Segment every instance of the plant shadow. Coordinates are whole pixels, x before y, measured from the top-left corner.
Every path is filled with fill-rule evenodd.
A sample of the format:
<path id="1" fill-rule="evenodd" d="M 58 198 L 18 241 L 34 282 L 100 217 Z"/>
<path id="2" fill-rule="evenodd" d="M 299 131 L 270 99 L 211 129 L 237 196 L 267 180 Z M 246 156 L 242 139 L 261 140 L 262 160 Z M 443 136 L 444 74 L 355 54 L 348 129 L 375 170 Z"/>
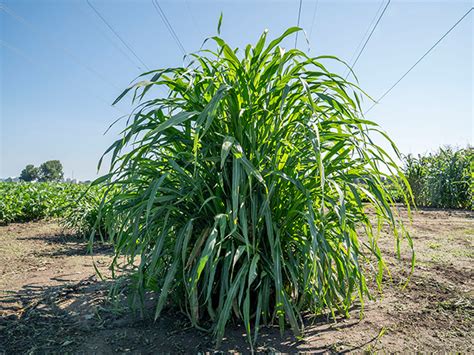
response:
<path id="1" fill-rule="evenodd" d="M 119 305 L 109 302 L 108 294 L 112 281 L 98 280 L 94 275 L 75 283 L 69 283 L 56 286 L 39 286 L 35 284 L 28 284 L 17 292 L 10 292 L 0 297 L 0 312 L 3 316 L 0 320 L 0 352 L 13 353 L 38 353 L 58 352 L 105 353 L 120 352 L 148 353 L 165 352 L 170 353 L 223 352 L 235 352 L 250 353 L 252 350 L 247 341 L 244 327 L 240 324 L 232 323 L 228 325 L 224 339 L 220 348 L 216 349 L 212 334 L 193 328 L 186 316 L 174 309 L 167 308 L 158 319 L 154 321 L 154 300 L 147 296 L 144 312 L 131 312 L 124 299 L 119 300 Z M 277 327 L 269 326 L 261 329 L 258 341 L 253 350 L 266 353 L 281 352 L 292 353 L 301 351 L 317 353 L 338 351 L 333 347 L 316 342 L 307 343 L 294 337 L 289 328 L 281 334 Z M 358 323 L 331 322 L 326 315 L 315 317 L 305 317 L 306 328 L 305 337 L 314 337 L 333 330 L 344 330 Z"/>
<path id="2" fill-rule="evenodd" d="M 22 237 L 18 237 L 18 240 L 33 241 L 39 241 L 48 245 L 54 246 L 54 250 L 50 251 L 34 252 L 36 256 L 43 257 L 56 257 L 79 256 L 89 255 L 91 254 L 87 239 L 81 236 L 75 234 L 61 233 L 56 234 L 27 236 Z M 94 255 L 109 255 L 113 254 L 113 248 L 109 243 L 98 241 L 94 243 L 92 253 Z"/>

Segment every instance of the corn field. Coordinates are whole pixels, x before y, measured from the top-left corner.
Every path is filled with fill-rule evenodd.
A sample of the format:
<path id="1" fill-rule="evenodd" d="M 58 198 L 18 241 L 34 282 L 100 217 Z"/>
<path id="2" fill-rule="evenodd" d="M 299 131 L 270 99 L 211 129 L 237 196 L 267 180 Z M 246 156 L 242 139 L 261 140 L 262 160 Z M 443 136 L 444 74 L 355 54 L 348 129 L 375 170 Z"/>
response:
<path id="1" fill-rule="evenodd" d="M 474 192 L 472 163 L 473 165 L 474 152 L 472 148 L 458 149 L 448 148 L 440 148 L 439 151 L 416 158 L 410 155 L 405 158 L 404 172 L 412 189 L 415 205 L 422 207 L 451 208 L 473 209 L 473 204 Z"/>
<path id="2" fill-rule="evenodd" d="M 357 85 L 328 70 L 324 63 L 341 62 L 333 56 L 310 57 L 299 49 L 283 49 L 280 42 L 301 29 L 294 27 L 269 42 L 265 31 L 255 45 L 248 45 L 241 51 L 231 47 L 218 35 L 207 40 L 216 46 L 191 55 L 188 66 L 155 70 L 142 74 L 141 80 L 123 92 L 116 102 L 132 93 L 135 106 L 123 134 L 105 153 L 111 160 L 110 172 L 93 183 L 115 192 L 99 209 L 105 223 L 104 229 L 115 247 L 114 269 L 122 256 L 133 271 L 130 277 L 133 305 L 141 307 L 146 292 L 156 293 L 155 320 L 166 306 L 176 306 L 187 314 L 193 326 L 213 333 L 218 345 L 223 338 L 226 325 L 231 319 L 243 322 L 249 343 L 256 343 L 261 325 L 278 324 L 282 332 L 288 325 L 298 337 L 303 334 L 302 314 L 308 311 L 313 313 L 346 314 L 356 300 L 362 304 L 369 293 L 366 279 L 374 277 L 380 286 L 386 267 L 377 242 L 378 229 L 372 227 L 371 216 L 393 230 L 397 252 L 403 239 L 412 247 L 411 238 L 398 220 L 392 197 L 382 179 L 388 179 L 407 203 L 410 194 L 408 184 L 398 166 L 380 146 L 374 144 L 369 135 L 379 134 L 390 142 L 397 156 L 397 148 L 378 126 L 362 116 L 361 101 L 366 96 Z M 161 86 L 170 94 L 162 96 L 156 92 Z"/>

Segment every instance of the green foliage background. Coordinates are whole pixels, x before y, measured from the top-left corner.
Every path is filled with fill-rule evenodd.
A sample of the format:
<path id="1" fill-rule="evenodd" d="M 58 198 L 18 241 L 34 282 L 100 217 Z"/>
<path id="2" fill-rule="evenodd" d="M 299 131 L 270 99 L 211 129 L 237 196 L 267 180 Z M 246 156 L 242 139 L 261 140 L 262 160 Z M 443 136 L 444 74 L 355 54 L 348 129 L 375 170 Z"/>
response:
<path id="1" fill-rule="evenodd" d="M 103 196 L 102 191 L 98 188 L 83 184 L 78 184 L 47 182 L 16 183 L 14 182 L 0 182 L 0 224 L 6 224 L 16 222 L 25 222 L 37 220 L 45 218 L 59 218 L 64 225 L 81 234 L 88 236 L 96 223 L 100 202 Z"/>
<path id="2" fill-rule="evenodd" d="M 413 193 L 415 204 L 420 207 L 453 208 L 456 209 L 473 209 L 474 198 L 472 170 L 472 164 L 474 157 L 474 149 L 470 147 L 462 149 L 447 148 L 440 148 L 437 152 L 428 154 L 417 158 L 409 155 L 404 160 L 405 164 L 404 171 Z"/>

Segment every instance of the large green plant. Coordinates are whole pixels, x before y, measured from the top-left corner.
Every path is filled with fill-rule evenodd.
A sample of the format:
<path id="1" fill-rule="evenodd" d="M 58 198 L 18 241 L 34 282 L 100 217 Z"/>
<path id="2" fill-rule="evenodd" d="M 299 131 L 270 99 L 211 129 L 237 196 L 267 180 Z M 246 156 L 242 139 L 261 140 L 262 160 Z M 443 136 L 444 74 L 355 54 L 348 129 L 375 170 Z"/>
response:
<path id="1" fill-rule="evenodd" d="M 416 158 L 411 155 L 407 155 L 409 156 L 404 157 L 404 173 L 409 184 L 413 195 L 413 201 L 416 206 L 424 206 L 428 205 L 428 200 L 426 184 L 427 171 L 427 167 L 428 163 L 427 159 L 423 157 Z"/>
<path id="2" fill-rule="evenodd" d="M 444 147 L 435 152 L 416 158 L 410 155 L 404 158 L 404 172 L 411 187 L 416 205 L 422 207 L 453 208 L 460 208 L 469 209 L 473 207 L 473 203 L 474 193 L 471 188 L 472 184 L 471 162 L 474 156 L 473 149 L 469 147 L 464 149 L 456 149 L 449 147 Z"/>
<path id="3" fill-rule="evenodd" d="M 398 232 L 400 226 L 392 209 L 392 199 L 381 180 L 384 176 L 399 188 L 399 169 L 386 152 L 372 142 L 371 135 L 380 132 L 376 124 L 362 118 L 358 87 L 326 69 L 322 61 L 339 61 L 329 56 L 313 58 L 296 49 L 285 50 L 279 44 L 300 28 L 290 28 L 281 36 L 267 44 L 265 31 L 255 46 L 248 45 L 241 54 L 218 37 L 212 37 L 218 48 L 191 55 L 192 61 L 187 67 L 156 70 L 143 74 L 148 80 L 141 81 L 126 90 L 117 101 L 132 90 L 138 103 L 123 134 L 105 153 L 111 155 L 111 172 L 95 182 L 104 182 L 117 192 L 102 207 L 101 213 L 107 215 L 107 231 L 116 248 L 115 268 L 119 256 L 125 256 L 128 264 L 135 267 L 132 278 L 138 302 L 147 290 L 157 292 L 156 318 L 168 301 L 177 304 L 188 314 L 193 326 L 202 327 L 209 323 L 219 344 L 227 322 L 234 317 L 243 321 L 250 341 L 255 341 L 261 324 L 277 321 L 282 329 L 288 323 L 296 335 L 302 332 L 302 312 L 347 312 L 354 300 L 369 294 L 362 262 L 374 262 L 379 283 L 385 267 L 370 220 L 369 211 L 382 225 L 385 221 L 395 233 L 397 242 L 407 234 Z M 159 87 L 168 88 L 169 96 L 150 95 Z M 361 198 L 368 198 L 368 204 L 362 204 Z"/>

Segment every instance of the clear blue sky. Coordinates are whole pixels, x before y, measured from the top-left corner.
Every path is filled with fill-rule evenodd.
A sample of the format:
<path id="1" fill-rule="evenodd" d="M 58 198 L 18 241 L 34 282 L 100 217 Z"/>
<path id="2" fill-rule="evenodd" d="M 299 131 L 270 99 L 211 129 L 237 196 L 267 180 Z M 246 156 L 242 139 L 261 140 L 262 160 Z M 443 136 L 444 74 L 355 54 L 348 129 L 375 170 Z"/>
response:
<path id="1" fill-rule="evenodd" d="M 63 163 L 67 177 L 90 179 L 96 177 L 96 164 L 101 154 L 116 137 L 117 129 L 103 136 L 103 132 L 114 119 L 130 109 L 126 104 L 111 109 L 110 103 L 141 71 L 117 47 L 127 50 L 101 21 L 85 1 L 61 0 L 4 1 L 13 12 L 25 19 L 26 23 L 0 11 L 1 35 L 1 76 L 0 177 L 17 176 L 27 163 L 38 165 L 46 160 L 59 159 Z M 381 125 L 397 143 L 403 153 L 422 153 L 446 144 L 464 146 L 473 142 L 473 11 L 467 18 L 377 106 L 366 116 Z M 472 1 L 392 1 L 355 69 L 363 89 L 376 98 L 395 81 L 446 31 L 472 6 Z M 158 0 L 187 51 L 196 51 L 206 36 L 215 34 L 220 11 L 224 13 L 222 36 L 233 45 L 241 47 L 248 43 L 254 43 L 264 29 L 268 28 L 271 36 L 277 36 L 288 27 L 296 24 L 299 1 L 232 1 Z M 150 68 L 181 65 L 182 56 L 152 5 L 151 0 L 135 1 L 90 0 L 93 4 Z M 311 39 L 311 54 L 332 54 L 346 60 L 350 59 L 380 6 L 380 1 L 323 1 L 319 0 Z M 304 0 L 300 25 L 310 32 L 316 1 Z M 307 49 L 306 43 L 300 35 L 299 47 Z"/>

